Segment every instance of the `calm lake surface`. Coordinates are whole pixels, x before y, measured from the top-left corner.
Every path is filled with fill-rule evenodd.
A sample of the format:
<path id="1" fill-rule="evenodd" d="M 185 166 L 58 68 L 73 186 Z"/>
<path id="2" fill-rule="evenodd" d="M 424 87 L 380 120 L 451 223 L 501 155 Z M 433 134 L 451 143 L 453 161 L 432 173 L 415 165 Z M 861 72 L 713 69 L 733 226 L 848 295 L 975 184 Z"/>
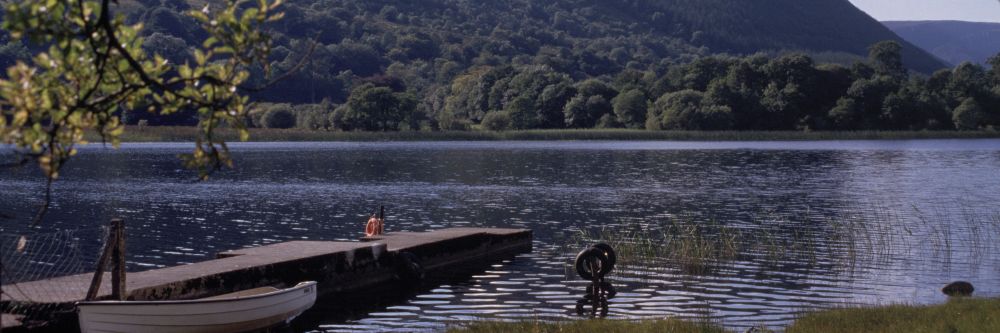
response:
<path id="1" fill-rule="evenodd" d="M 708 268 L 694 271 L 673 259 L 656 257 L 623 262 L 609 278 L 619 293 L 608 301 L 608 318 L 661 318 L 665 316 L 708 318 L 735 329 L 760 323 L 779 327 L 805 310 L 848 305 L 899 303 L 932 304 L 946 301 L 938 290 L 945 282 L 970 280 L 980 296 L 1000 297 L 1000 140 L 925 140 L 911 141 L 740 142 L 425 142 L 399 143 L 234 143 L 236 169 L 220 172 L 207 182 L 195 182 L 195 174 L 181 167 L 176 155 L 191 150 L 187 144 L 126 144 L 119 150 L 86 148 L 68 164 L 54 188 L 55 202 L 41 228 L 25 227 L 42 195 L 43 183 L 36 167 L 0 171 L 0 210 L 18 219 L 2 221 L 3 251 L 11 249 L 15 235 L 26 233 L 42 240 L 60 230 L 74 245 L 65 252 L 79 253 L 65 271 L 87 270 L 99 247 L 99 226 L 113 217 L 125 217 L 129 227 L 130 270 L 142 270 L 211 259 L 219 251 L 291 240 L 354 240 L 362 234 L 364 217 L 378 204 L 387 205 L 387 231 L 415 231 L 468 226 L 531 228 L 535 233 L 534 251 L 511 258 L 473 274 L 428 282 L 428 286 L 356 311 L 334 310 L 335 304 L 319 304 L 292 331 L 433 331 L 471 320 L 566 319 L 591 315 L 590 307 L 579 315 L 576 307 L 587 285 L 569 269 L 580 235 L 599 238 L 599 232 L 644 235 L 656 242 L 669 225 L 710 226 L 701 235 L 715 240 L 719 225 L 738 231 L 741 255 L 713 261 Z"/>

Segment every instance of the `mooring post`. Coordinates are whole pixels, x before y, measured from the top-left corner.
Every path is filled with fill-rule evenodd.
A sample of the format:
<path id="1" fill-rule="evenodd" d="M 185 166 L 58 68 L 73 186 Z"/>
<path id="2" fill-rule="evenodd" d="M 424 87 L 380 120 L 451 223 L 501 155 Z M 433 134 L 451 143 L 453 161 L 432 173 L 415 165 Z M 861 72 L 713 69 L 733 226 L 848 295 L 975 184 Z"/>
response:
<path id="1" fill-rule="evenodd" d="M 595 308 L 595 310 L 601 295 L 601 283 L 603 278 L 599 275 L 600 270 L 599 261 L 595 260 L 590 262 L 590 268 L 593 273 L 592 281 L 593 287 L 593 293 Z"/>
<path id="2" fill-rule="evenodd" d="M 90 301 L 96 299 L 98 295 L 106 268 L 111 260 L 112 270 L 112 298 L 119 300 L 124 300 L 125 292 L 125 247 L 124 222 L 120 219 L 113 219 L 111 223 L 102 248 L 101 254 L 98 260 L 96 269 L 86 296 L 85 300 Z"/>
<path id="3" fill-rule="evenodd" d="M 380 210 L 378 220 L 379 218 L 378 234 L 380 235 L 384 234 L 385 214 L 385 208 L 382 204 L 381 206 L 380 204 L 379 209 Z"/>
<path id="4" fill-rule="evenodd" d="M 125 228 L 123 219 L 113 219 L 111 223 L 115 235 L 114 240 L 114 249 L 112 253 L 112 298 L 118 300 L 124 300 L 126 296 L 126 267 Z"/>
<path id="5" fill-rule="evenodd" d="M 113 225 L 109 225 L 108 232 L 105 234 L 105 238 L 102 246 L 101 253 L 98 259 L 94 275 L 87 293 L 85 300 L 89 301 L 95 299 L 99 291 L 102 282 L 103 276 L 108 259 L 111 255 L 113 249 L 114 239 Z"/>

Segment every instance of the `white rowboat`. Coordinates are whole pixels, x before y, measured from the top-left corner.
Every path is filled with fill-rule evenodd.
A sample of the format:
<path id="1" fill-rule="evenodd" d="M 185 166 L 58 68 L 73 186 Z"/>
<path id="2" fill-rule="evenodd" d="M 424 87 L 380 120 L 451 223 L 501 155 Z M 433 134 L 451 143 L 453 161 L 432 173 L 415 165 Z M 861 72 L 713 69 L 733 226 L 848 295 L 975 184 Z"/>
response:
<path id="1" fill-rule="evenodd" d="M 302 282 L 291 288 L 281 289 L 267 287 L 248 290 L 207 298 L 192 300 L 160 301 L 99 301 L 78 303 L 79 321 L 82 333 L 111 332 L 137 332 L 160 333 L 175 332 L 208 333 L 225 333 L 242 332 L 263 329 L 291 320 L 314 305 L 316 298 L 316 281 Z"/>

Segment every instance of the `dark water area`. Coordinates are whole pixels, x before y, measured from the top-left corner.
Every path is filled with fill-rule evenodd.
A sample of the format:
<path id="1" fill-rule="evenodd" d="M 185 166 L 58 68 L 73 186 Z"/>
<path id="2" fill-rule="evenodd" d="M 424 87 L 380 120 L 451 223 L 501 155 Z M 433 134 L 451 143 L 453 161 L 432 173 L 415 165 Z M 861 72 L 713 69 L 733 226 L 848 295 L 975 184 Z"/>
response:
<path id="1" fill-rule="evenodd" d="M 129 269 L 140 270 L 208 260 L 219 251 L 291 240 L 353 240 L 362 235 L 364 216 L 377 204 L 387 205 L 387 231 L 422 231 L 448 227 L 525 227 L 535 231 L 534 251 L 463 274 L 432 278 L 425 286 L 345 313 L 343 299 L 323 301 L 292 328 L 298 331 L 435 331 L 473 320 L 558 320 L 587 317 L 591 310 L 578 314 L 577 305 L 587 286 L 569 268 L 580 234 L 637 232 L 656 235 L 674 220 L 689 225 L 723 225 L 755 237 L 740 238 L 746 249 L 767 249 L 716 262 L 709 270 L 693 272 L 671 260 L 656 257 L 624 262 L 609 278 L 619 293 L 607 301 L 609 318 L 707 318 L 735 329 L 763 323 L 777 328 L 810 309 L 866 304 L 934 304 L 946 301 L 938 288 L 954 279 L 971 281 L 980 296 L 1000 297 L 1000 140 L 920 140 L 904 141 L 742 142 L 456 142 L 358 143 L 234 143 L 235 169 L 219 172 L 206 182 L 195 182 L 195 174 L 183 168 L 176 155 L 190 150 L 185 144 L 126 144 L 119 150 L 86 148 L 66 166 L 54 188 L 54 205 L 40 228 L 26 227 L 42 196 L 44 183 L 35 167 L 0 171 L 0 211 L 17 219 L 0 221 L 5 252 L 21 233 L 38 240 L 59 231 L 73 241 L 70 271 L 89 268 L 99 248 L 100 226 L 113 217 L 125 217 L 129 230 Z"/>

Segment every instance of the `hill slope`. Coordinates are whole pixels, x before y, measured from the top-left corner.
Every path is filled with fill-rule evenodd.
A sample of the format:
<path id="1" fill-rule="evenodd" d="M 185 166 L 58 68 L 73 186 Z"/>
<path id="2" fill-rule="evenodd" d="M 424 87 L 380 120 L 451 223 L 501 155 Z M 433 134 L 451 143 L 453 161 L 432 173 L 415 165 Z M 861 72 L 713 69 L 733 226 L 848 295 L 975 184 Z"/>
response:
<path id="1" fill-rule="evenodd" d="M 304 57 L 312 40 L 318 43 L 306 66 L 291 78 L 258 97 L 262 100 L 293 103 L 344 102 L 352 88 L 367 79 L 398 81 L 395 86 L 426 96 L 438 87 L 449 86 L 457 76 L 482 65 L 544 65 L 577 80 L 595 77 L 612 77 L 627 69 L 663 74 L 674 64 L 688 63 L 701 57 L 722 53 L 736 54 L 802 52 L 817 55 L 820 61 L 835 60 L 847 63 L 865 56 L 869 46 L 885 39 L 901 42 L 904 65 L 927 74 L 946 65 L 923 50 L 907 43 L 846 0 L 780 0 L 758 1 L 730 0 L 516 0 L 296 0 L 283 4 L 287 16 L 274 25 L 275 46 L 271 61 L 277 75 L 290 70 Z M 203 7 L 206 0 L 122 0 L 116 8 L 134 22 L 144 22 L 147 48 L 182 63 L 190 45 L 198 45 L 204 37 L 184 11 Z"/>
<path id="2" fill-rule="evenodd" d="M 990 23 L 955 21 L 888 21 L 883 23 L 903 38 L 944 60 L 956 65 L 967 61 L 981 64 L 985 64 L 987 59 L 1000 53 L 1000 23 Z"/>
<path id="3" fill-rule="evenodd" d="M 715 130 L 734 129 L 773 130 L 808 129 L 975 129 L 998 124 L 1000 67 L 960 66 L 950 71 L 935 71 L 946 64 L 904 40 L 845 0 L 495 0 L 298 0 L 284 4 L 285 18 L 269 27 L 274 42 L 268 66 L 253 67 L 249 87 L 266 84 L 265 67 L 282 80 L 250 97 L 263 103 L 248 116 L 254 126 L 279 127 L 295 126 L 316 129 L 363 130 L 433 129 L 630 128 Z M 206 38 L 203 31 L 183 12 L 217 10 L 220 0 L 122 0 L 113 8 L 130 22 L 143 22 L 144 48 L 178 64 L 192 60 L 192 47 Z M 0 35 L 0 63 L 24 58 L 29 49 Z M 197 120 L 196 112 L 179 112 L 150 125 L 183 124 Z M 150 116 L 143 108 L 125 111 L 124 120 L 132 125 Z M 936 73 L 927 79 L 909 80 L 909 69 Z M 848 66 L 820 64 L 830 60 L 852 63 Z M 853 62 L 865 56 L 871 46 L 871 60 Z"/>
<path id="4" fill-rule="evenodd" d="M 750 53 L 762 50 L 776 50 L 799 49 L 814 52 L 843 52 L 858 55 L 865 55 L 869 46 L 882 40 L 894 40 L 903 43 L 904 61 L 909 68 L 923 72 L 931 72 L 946 65 L 921 49 L 905 41 L 846 0 L 782 0 L 760 1 L 706 0 L 695 1 L 677 0 L 660 0 L 658 6 L 676 14 L 684 25 L 694 30 L 704 30 L 712 41 L 713 50 L 720 51 L 730 50 L 742 53 Z"/>

